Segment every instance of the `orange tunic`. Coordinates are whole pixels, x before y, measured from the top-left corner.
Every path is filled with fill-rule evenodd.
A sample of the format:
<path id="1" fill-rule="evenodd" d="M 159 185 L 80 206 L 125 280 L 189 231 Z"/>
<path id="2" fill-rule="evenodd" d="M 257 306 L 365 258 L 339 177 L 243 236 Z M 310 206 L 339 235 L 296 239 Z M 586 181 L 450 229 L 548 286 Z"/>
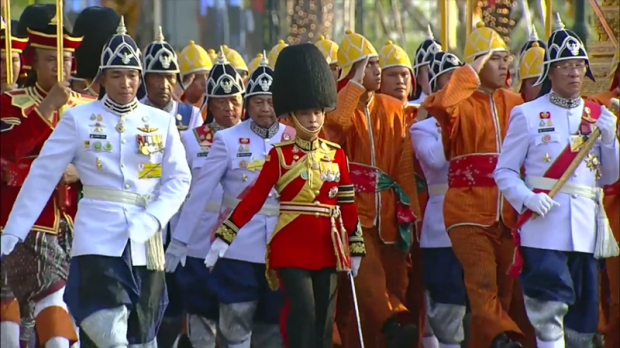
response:
<path id="1" fill-rule="evenodd" d="M 523 103 L 522 96 L 504 89 L 498 89 L 492 96 L 478 90 L 479 84 L 478 74 L 468 64 L 454 71 L 447 86 L 426 98 L 422 106 L 438 120 L 442 128 L 442 137 L 447 158 L 452 164 L 454 159 L 467 159 L 467 155 L 482 154 L 491 154 L 496 158 L 506 133 L 510 113 L 513 107 Z M 515 211 L 504 199 L 495 185 L 483 187 L 472 185 L 468 187 L 452 187 L 451 183 L 444 201 L 444 217 L 447 230 L 456 225 L 470 225 L 491 226 L 500 220 L 511 229 L 516 221 Z M 482 177 L 492 180 L 493 165 L 478 173 Z"/>
<path id="2" fill-rule="evenodd" d="M 610 307 L 604 309 L 602 313 L 608 313 L 607 324 L 607 330 L 605 338 L 605 348 L 620 347 L 620 276 L 620 257 L 614 257 L 606 260 L 608 283 L 608 289 L 603 289 L 603 293 L 609 292 L 611 303 L 606 304 Z M 620 188 L 620 179 L 613 184 L 605 186 L 604 191 L 604 201 L 603 201 L 613 234 L 617 241 L 620 239 L 620 196 L 619 192 Z M 610 108 L 612 98 L 618 98 L 618 92 L 613 90 L 590 96 L 588 99 Z M 620 137 L 620 129 L 618 134 Z"/>
<path id="3" fill-rule="evenodd" d="M 395 98 L 380 94 L 374 95 L 367 105 L 359 105 L 360 96 L 367 91 L 359 84 L 350 80 L 345 87 L 338 93 L 338 108 L 326 115 L 325 124 L 332 141 L 341 145 L 351 162 L 378 168 L 399 184 L 409 198 L 412 212 L 419 212 L 416 187 L 413 171 L 413 156 L 403 155 L 407 153 L 413 154 L 410 143 L 406 137 L 408 131 L 402 104 Z M 381 240 L 387 244 L 396 243 L 398 230 L 395 203 L 397 197 L 393 190 L 384 190 L 378 195 L 373 192 L 356 192 L 356 200 L 362 226 L 368 228 L 378 225 Z"/>

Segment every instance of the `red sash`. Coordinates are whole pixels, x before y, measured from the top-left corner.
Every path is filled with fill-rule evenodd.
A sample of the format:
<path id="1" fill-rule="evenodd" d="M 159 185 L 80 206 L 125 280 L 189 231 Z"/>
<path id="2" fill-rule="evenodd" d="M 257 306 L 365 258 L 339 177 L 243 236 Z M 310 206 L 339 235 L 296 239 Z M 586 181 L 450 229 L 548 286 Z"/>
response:
<path id="1" fill-rule="evenodd" d="M 523 265 L 523 260 L 520 251 L 520 238 L 519 229 L 532 217 L 533 213 L 531 210 L 527 209 L 518 217 L 516 225 L 511 232 L 513 241 L 515 245 L 515 249 L 512 264 L 508 271 L 509 275 L 516 278 L 521 272 Z M 556 159 L 549 167 L 542 177 L 558 180 L 566 171 L 579 152 L 580 151 L 571 151 L 570 144 L 568 144 Z M 597 121 L 602 111 L 601 105 L 588 101 L 584 101 L 585 105 L 580 128 L 585 125 L 589 126 Z M 548 193 L 550 190 L 533 189 L 533 193 Z"/>

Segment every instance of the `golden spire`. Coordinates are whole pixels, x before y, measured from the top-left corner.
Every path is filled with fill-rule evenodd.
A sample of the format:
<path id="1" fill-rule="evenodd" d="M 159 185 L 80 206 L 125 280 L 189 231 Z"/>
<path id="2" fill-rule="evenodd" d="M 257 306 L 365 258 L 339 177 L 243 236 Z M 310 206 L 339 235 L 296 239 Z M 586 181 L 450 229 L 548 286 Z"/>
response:
<path id="1" fill-rule="evenodd" d="M 539 39 L 536 29 L 536 28 L 533 24 L 532 27 L 529 38 L 529 41 L 538 41 Z"/>
<path id="2" fill-rule="evenodd" d="M 560 14 L 557 11 L 555 14 L 555 22 L 556 20 L 555 27 L 555 31 L 562 30 L 566 29 L 565 28 L 564 22 L 563 24 Z"/>
<path id="3" fill-rule="evenodd" d="M 164 38 L 163 33 L 162 26 L 159 26 L 158 30 L 158 34 L 155 41 L 158 42 L 164 42 Z"/>
<path id="4" fill-rule="evenodd" d="M 430 24 L 428 24 L 427 29 L 426 38 L 424 39 L 429 40 L 433 40 L 435 39 L 433 34 L 432 29 Z"/>
<path id="5" fill-rule="evenodd" d="M 224 53 L 225 45 L 221 45 L 220 48 L 220 52 L 219 50 L 217 58 L 218 56 L 217 64 L 223 65 L 228 63 L 228 62 Z"/>
<path id="6" fill-rule="evenodd" d="M 117 35 L 126 35 L 127 33 L 127 31 L 124 20 L 124 16 L 121 16 L 121 18 L 118 26 L 116 32 Z"/>
<path id="7" fill-rule="evenodd" d="M 266 51 L 264 50 L 262 55 L 261 56 L 260 66 L 264 67 L 268 66 L 268 61 Z"/>

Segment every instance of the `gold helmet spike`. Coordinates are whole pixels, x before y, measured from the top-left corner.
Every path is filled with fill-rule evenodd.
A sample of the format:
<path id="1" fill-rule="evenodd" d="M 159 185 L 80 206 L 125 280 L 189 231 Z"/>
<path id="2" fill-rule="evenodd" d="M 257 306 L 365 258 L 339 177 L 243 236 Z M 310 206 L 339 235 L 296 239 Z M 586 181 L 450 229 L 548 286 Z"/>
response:
<path id="1" fill-rule="evenodd" d="M 565 29 L 565 27 L 564 23 L 563 23 L 560 15 L 559 12 L 556 12 L 555 15 L 555 31 L 561 30 Z"/>
<path id="2" fill-rule="evenodd" d="M 263 50 L 262 56 L 260 62 L 260 66 L 267 67 L 265 66 L 269 66 L 267 56 L 267 54 L 265 50 Z"/>
<path id="3" fill-rule="evenodd" d="M 425 40 L 433 40 L 435 39 L 434 35 L 432 31 L 432 28 L 430 24 L 428 24 L 427 29 L 426 37 Z"/>
<path id="4" fill-rule="evenodd" d="M 125 35 L 127 34 L 127 30 L 125 25 L 124 16 L 121 16 L 120 23 L 119 21 L 119 25 L 117 28 L 116 34 L 119 35 Z"/>
<path id="5" fill-rule="evenodd" d="M 158 34 L 155 40 L 157 42 L 163 42 L 165 41 L 163 33 L 162 26 L 159 26 L 158 29 Z"/>
<path id="6" fill-rule="evenodd" d="M 220 50 L 217 55 L 217 64 L 224 65 L 222 64 L 227 64 L 228 62 L 224 53 L 225 45 L 221 45 L 220 48 Z"/>
<path id="7" fill-rule="evenodd" d="M 529 38 L 529 41 L 534 42 L 539 40 L 539 37 L 537 33 L 536 27 L 533 24 L 532 27 Z"/>

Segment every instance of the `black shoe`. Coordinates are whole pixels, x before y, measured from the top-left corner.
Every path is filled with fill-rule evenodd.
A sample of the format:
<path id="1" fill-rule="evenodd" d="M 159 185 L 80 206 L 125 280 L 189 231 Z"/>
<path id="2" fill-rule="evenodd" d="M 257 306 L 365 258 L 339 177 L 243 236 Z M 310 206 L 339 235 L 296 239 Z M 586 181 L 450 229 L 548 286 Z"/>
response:
<path id="1" fill-rule="evenodd" d="M 193 348 L 191 343 L 187 335 L 186 334 L 182 334 L 179 338 L 177 348 Z"/>
<path id="2" fill-rule="evenodd" d="M 501 334 L 495 337 L 492 343 L 492 348 L 520 348 L 522 347 L 521 343 L 512 340 L 504 333 Z"/>
<path id="3" fill-rule="evenodd" d="M 386 348 L 408 348 L 417 344 L 419 337 L 418 327 L 412 324 L 408 325 L 401 325 L 393 318 L 389 318 L 383 325 L 382 332 L 386 339 L 387 344 Z"/>

